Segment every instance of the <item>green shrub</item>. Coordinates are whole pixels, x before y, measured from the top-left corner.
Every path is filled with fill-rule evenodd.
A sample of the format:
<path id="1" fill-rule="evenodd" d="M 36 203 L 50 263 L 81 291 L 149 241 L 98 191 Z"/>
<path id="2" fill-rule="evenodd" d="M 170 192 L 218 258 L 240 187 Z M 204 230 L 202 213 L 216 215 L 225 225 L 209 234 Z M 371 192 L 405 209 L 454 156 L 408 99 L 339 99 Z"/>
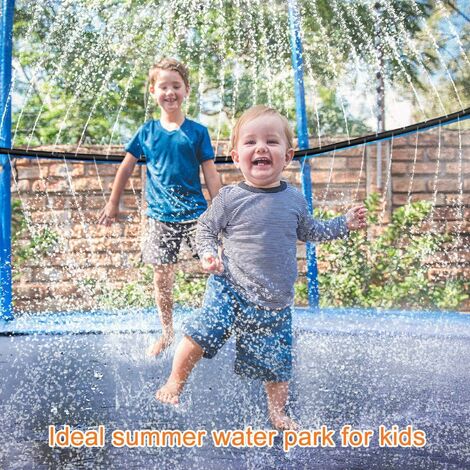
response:
<path id="1" fill-rule="evenodd" d="M 143 308 L 155 306 L 153 282 L 153 270 L 151 266 L 141 266 L 138 280 L 127 284 L 119 288 L 115 288 L 108 286 L 94 286 L 94 288 L 99 290 L 98 300 L 98 304 L 102 307 L 113 309 L 134 308 Z M 175 273 L 174 300 L 175 304 L 183 304 L 196 307 L 201 305 L 205 289 L 206 281 L 206 277 L 194 277 L 181 271 Z"/>
<path id="2" fill-rule="evenodd" d="M 181 271 L 176 273 L 174 296 L 175 302 L 196 307 L 201 307 L 206 285 L 206 276 L 202 277 L 195 277 Z"/>
<path id="3" fill-rule="evenodd" d="M 420 201 L 398 208 L 393 212 L 391 221 L 377 237 L 368 237 L 365 231 L 353 232 L 347 240 L 338 240 L 322 246 L 318 254 L 319 262 L 326 261 L 330 267 L 319 275 L 320 295 L 321 306 L 349 306 L 395 308 L 433 309 L 456 309 L 467 297 L 464 282 L 460 280 L 432 281 L 427 276 L 430 262 L 437 253 L 443 251 L 445 245 L 451 241 L 450 235 L 431 232 L 420 232 L 420 227 L 428 218 L 432 210 L 432 203 L 425 201 Z M 378 220 L 377 213 L 380 203 L 378 195 L 373 193 L 366 201 L 369 225 L 376 224 Z M 335 215 L 331 212 L 316 211 L 318 216 L 329 218 Z"/>
<path id="4" fill-rule="evenodd" d="M 98 305 L 103 308 L 114 309 L 139 308 L 145 308 L 154 306 L 153 286 L 136 281 L 137 282 L 130 282 L 119 288 L 114 288 L 110 286 L 106 285 L 101 288 L 101 292 L 97 298 Z"/>
<path id="5" fill-rule="evenodd" d="M 28 225 L 22 209 L 21 201 L 17 200 L 12 200 L 12 237 L 13 279 L 17 280 L 21 278 L 21 273 L 20 269 L 27 261 L 36 260 L 43 258 L 48 254 L 54 251 L 59 242 L 59 235 L 48 227 L 44 227 L 30 234 L 30 238 L 24 241 L 25 232 L 27 231 Z"/>
<path id="6" fill-rule="evenodd" d="M 299 305 L 304 306 L 308 305 L 308 288 L 307 284 L 305 280 L 300 280 L 295 283 L 294 287 L 295 295 L 295 299 L 294 301 L 295 305 Z"/>

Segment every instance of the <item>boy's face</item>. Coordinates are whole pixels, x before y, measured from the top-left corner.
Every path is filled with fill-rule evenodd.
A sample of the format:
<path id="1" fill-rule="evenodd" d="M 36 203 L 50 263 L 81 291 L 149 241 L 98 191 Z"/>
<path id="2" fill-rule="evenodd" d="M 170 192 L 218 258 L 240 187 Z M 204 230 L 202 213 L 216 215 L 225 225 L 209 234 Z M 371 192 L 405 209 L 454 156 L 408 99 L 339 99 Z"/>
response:
<path id="1" fill-rule="evenodd" d="M 256 187 L 266 188 L 278 186 L 283 169 L 289 164 L 293 157 L 294 150 L 288 146 L 283 123 L 279 117 L 274 115 L 262 115 L 246 123 L 240 128 L 239 133 L 238 140 L 235 147 L 231 153 L 233 160 L 240 169 L 249 184 Z"/>
<path id="2" fill-rule="evenodd" d="M 149 87 L 149 91 L 156 102 L 165 113 L 170 114 L 180 110 L 184 99 L 188 96 L 189 92 L 182 78 L 178 72 L 170 70 L 158 70 L 157 78 L 154 84 Z"/>

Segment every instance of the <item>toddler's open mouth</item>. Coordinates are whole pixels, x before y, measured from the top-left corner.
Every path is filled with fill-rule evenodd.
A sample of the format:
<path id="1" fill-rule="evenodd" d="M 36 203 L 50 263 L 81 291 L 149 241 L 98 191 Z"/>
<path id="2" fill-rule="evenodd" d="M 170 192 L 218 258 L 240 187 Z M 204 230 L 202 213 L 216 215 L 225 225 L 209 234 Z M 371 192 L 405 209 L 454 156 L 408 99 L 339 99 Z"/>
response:
<path id="1" fill-rule="evenodd" d="M 266 158 L 262 157 L 264 158 L 258 158 L 256 159 L 251 163 L 255 166 L 264 166 L 271 165 L 271 160 L 268 158 Z"/>

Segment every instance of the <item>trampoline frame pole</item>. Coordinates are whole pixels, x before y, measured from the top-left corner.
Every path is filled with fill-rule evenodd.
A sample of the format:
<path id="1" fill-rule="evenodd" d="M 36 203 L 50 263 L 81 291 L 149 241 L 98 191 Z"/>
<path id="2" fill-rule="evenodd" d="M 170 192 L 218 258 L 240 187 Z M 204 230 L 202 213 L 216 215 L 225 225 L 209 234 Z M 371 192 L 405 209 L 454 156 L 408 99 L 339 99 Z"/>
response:
<path id="1" fill-rule="evenodd" d="M 292 63 L 294 71 L 294 77 L 296 108 L 298 146 L 300 150 L 309 149 L 309 143 L 303 73 L 303 53 L 300 32 L 300 20 L 297 0 L 288 0 L 288 10 L 292 56 Z M 318 271 L 315 245 L 311 242 L 307 242 L 306 250 L 307 252 L 307 274 L 308 296 L 309 306 L 315 308 L 319 306 L 319 296 Z M 313 213 L 313 200 L 311 174 L 311 168 L 308 159 L 304 158 L 301 161 L 301 171 L 302 191 L 307 201 L 309 213 Z"/>
<path id="2" fill-rule="evenodd" d="M 0 159 L 0 285 L 0 318 L 7 320 L 13 319 L 12 304 L 12 286 L 11 253 L 11 170 L 9 155 L 1 154 Z M 11 148 L 11 88 L 12 66 L 13 23 L 14 9 L 14 0 L 2 0 L 2 14 L 0 18 L 0 133 L 0 147 Z"/>

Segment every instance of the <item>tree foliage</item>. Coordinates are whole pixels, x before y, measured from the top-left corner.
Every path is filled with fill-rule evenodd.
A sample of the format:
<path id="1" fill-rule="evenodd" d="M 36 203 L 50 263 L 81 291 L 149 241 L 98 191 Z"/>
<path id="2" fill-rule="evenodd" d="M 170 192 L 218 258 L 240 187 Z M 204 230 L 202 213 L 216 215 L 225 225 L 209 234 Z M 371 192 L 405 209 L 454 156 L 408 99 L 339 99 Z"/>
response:
<path id="1" fill-rule="evenodd" d="M 203 0 L 144 1 L 140 0 L 75 0 L 34 2 L 30 0 L 17 0 L 14 29 L 15 46 L 14 113 L 15 145 L 61 144 L 116 144 L 127 140 L 137 127 L 155 111 L 145 98 L 145 84 L 148 67 L 164 55 L 176 56 L 188 65 L 191 72 L 192 91 L 188 104 L 188 114 L 197 117 L 205 90 L 216 87 L 229 118 L 235 117 L 253 103 L 267 103 L 276 107 L 293 121 L 295 108 L 287 9 L 287 2 L 278 0 Z M 428 27 L 426 20 L 432 16 L 434 2 L 427 0 L 412 2 L 401 0 L 380 1 L 380 15 L 371 2 L 360 0 L 343 1 L 299 0 L 303 40 L 307 90 L 318 103 L 315 112 L 309 105 L 311 132 L 350 133 L 362 132 L 366 126 L 351 119 L 341 86 L 354 81 L 350 71 L 366 67 L 371 93 L 375 93 L 375 73 L 379 68 L 389 81 L 408 87 L 423 85 L 422 70 L 434 70 L 437 60 L 431 44 L 416 52 L 414 40 Z"/>

